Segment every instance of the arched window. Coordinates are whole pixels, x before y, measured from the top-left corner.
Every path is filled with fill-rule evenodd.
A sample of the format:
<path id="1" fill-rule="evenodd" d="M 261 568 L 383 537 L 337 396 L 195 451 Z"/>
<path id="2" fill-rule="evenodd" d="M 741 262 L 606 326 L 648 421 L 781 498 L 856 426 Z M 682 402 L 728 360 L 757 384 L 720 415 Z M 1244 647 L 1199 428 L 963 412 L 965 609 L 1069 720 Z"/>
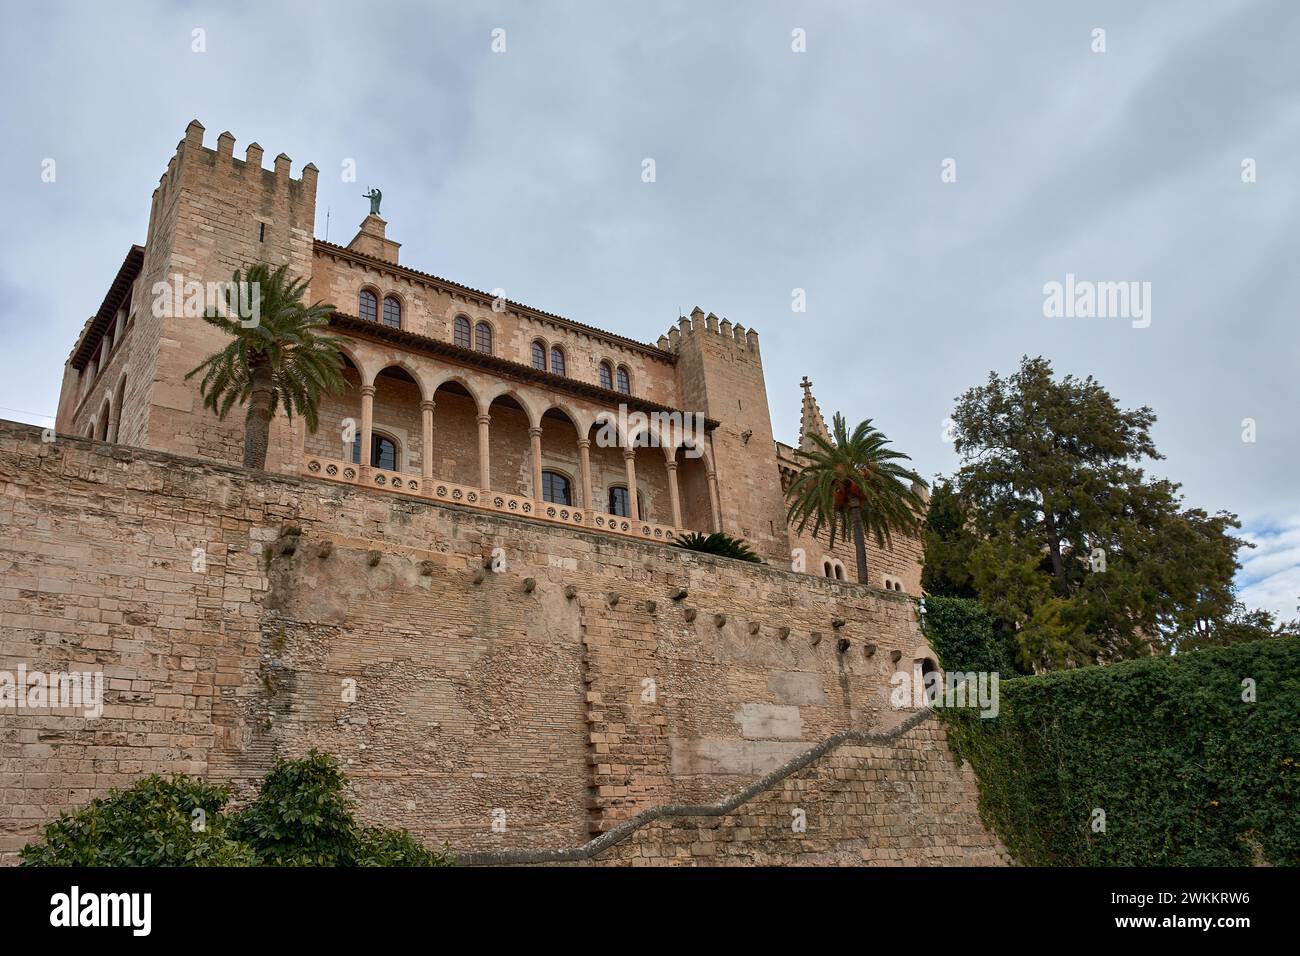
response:
<path id="1" fill-rule="evenodd" d="M 454 345 L 467 349 L 471 348 L 471 328 L 469 320 L 464 316 L 457 316 L 454 321 Z"/>
<path id="2" fill-rule="evenodd" d="M 831 562 L 828 560 L 824 560 L 823 565 L 823 573 L 825 577 L 829 578 L 833 577 L 833 568 Z"/>
<path id="3" fill-rule="evenodd" d="M 609 390 L 613 390 L 613 379 L 612 368 L 609 362 L 601 362 L 599 367 L 600 385 L 601 387 Z"/>
<path id="4" fill-rule="evenodd" d="M 378 317 L 377 306 L 377 299 L 374 293 L 366 289 L 362 289 L 359 295 L 358 315 L 362 320 L 376 322 Z"/>
<path id="5" fill-rule="evenodd" d="M 398 471 L 398 446 L 395 440 L 379 433 L 372 433 L 370 466 L 392 471 Z M 353 441 L 351 459 L 353 464 L 360 464 L 361 437 L 359 432 Z"/>
<path id="6" fill-rule="evenodd" d="M 623 394 L 631 394 L 630 383 L 630 376 L 626 367 L 620 366 L 617 371 L 617 390 Z"/>
<path id="7" fill-rule="evenodd" d="M 546 366 L 546 350 L 544 344 L 539 340 L 532 343 L 531 350 L 532 368 L 545 371 Z"/>
<path id="8" fill-rule="evenodd" d="M 401 313 L 402 311 L 400 302 L 395 296 L 388 296 L 384 299 L 383 324 L 388 327 L 401 329 Z"/>
<path id="9" fill-rule="evenodd" d="M 834 576 L 836 580 L 844 580 L 844 566 L 837 561 L 834 568 Z"/>
<path id="10" fill-rule="evenodd" d="M 921 660 L 921 675 L 926 703 L 933 705 L 938 701 L 944 686 L 941 672 L 936 662 L 929 658 Z M 935 675 L 932 679 L 931 674 Z"/>
<path id="11" fill-rule="evenodd" d="M 609 490 L 609 513 L 616 516 L 629 517 L 629 498 L 628 489 L 624 486 L 611 486 Z M 638 495 L 638 520 L 644 520 L 644 506 L 640 495 Z"/>
<path id="12" fill-rule="evenodd" d="M 551 471 L 542 471 L 542 481 L 543 501 L 568 506 L 572 506 L 571 484 L 567 476 Z"/>
<path id="13" fill-rule="evenodd" d="M 562 376 L 566 375 L 566 364 L 564 352 L 560 347 L 554 346 L 551 350 L 551 369 L 552 373 Z"/>
<path id="14" fill-rule="evenodd" d="M 493 349 L 492 342 L 493 333 L 492 328 L 486 321 L 479 321 L 475 328 L 475 350 L 487 354 L 492 354 Z"/>

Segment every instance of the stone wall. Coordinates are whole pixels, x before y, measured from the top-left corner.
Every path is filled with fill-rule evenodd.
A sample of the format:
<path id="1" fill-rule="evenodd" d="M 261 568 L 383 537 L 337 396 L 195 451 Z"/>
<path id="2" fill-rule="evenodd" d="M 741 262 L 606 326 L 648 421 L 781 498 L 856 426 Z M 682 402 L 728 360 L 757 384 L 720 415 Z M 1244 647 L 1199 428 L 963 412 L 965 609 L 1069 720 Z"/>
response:
<path id="1" fill-rule="evenodd" d="M 976 807 L 974 771 L 968 766 L 955 768 L 940 721 L 930 718 L 897 734 L 860 742 L 850 738 L 779 780 L 766 784 L 722 814 L 681 812 L 656 818 L 590 859 L 593 865 L 670 866 L 729 865 L 1004 865 L 1011 861 L 1001 846 L 981 825 Z"/>
<path id="2" fill-rule="evenodd" d="M 982 827 L 976 807 L 976 781 L 971 767 L 954 767 L 942 724 L 929 713 L 918 713 L 888 733 L 843 732 L 799 755 L 725 800 L 703 805 L 659 805 L 578 847 L 555 851 L 491 851 L 460 854 L 459 865 L 729 866 L 766 865 L 1005 865 L 1012 862 L 1002 846 Z"/>
<path id="3" fill-rule="evenodd" d="M 619 538 L 353 487 L 71 438 L 43 444 L 35 428 L 0 422 L 0 670 L 102 670 L 107 688 L 100 718 L 55 710 L 0 711 L 0 853 L 6 861 L 56 813 L 150 772 L 188 772 L 229 780 L 243 798 L 276 757 L 323 748 L 343 760 L 365 820 L 399 826 L 460 852 L 574 848 L 659 805 L 722 801 L 840 731 L 885 732 L 909 716 L 888 706 L 888 675 L 928 652 L 907 597 Z M 848 750 L 827 757 L 794 781 L 843 779 L 837 760 L 858 760 L 857 782 L 881 780 L 923 805 L 930 788 L 973 806 L 970 780 L 956 775 L 940 739 L 916 737 L 917 754 L 888 769 Z M 923 818 L 887 811 L 874 797 L 846 802 L 825 792 L 818 840 L 841 841 L 861 826 L 894 828 L 836 852 L 838 860 L 893 848 Z M 677 858 L 680 835 L 647 831 L 621 851 L 645 860 Z M 785 813 L 782 793 L 739 812 L 733 827 L 753 833 L 771 823 L 740 821 Z M 920 831 L 902 859 L 921 862 L 926 846 L 949 846 L 943 828 Z M 851 814 L 834 829 L 824 815 Z"/>

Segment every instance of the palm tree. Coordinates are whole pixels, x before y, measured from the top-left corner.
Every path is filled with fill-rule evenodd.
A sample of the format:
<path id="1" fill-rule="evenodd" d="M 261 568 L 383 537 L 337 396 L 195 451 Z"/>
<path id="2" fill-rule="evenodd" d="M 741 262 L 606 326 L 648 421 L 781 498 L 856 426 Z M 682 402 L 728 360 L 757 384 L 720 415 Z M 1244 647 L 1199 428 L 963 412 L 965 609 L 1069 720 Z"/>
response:
<path id="1" fill-rule="evenodd" d="M 913 484 L 922 488 L 928 486 L 920 476 L 897 462 L 910 460 L 910 456 L 888 448 L 888 438 L 866 419 L 849 434 L 842 414 L 833 417 L 832 442 L 816 434 L 809 434 L 815 448 L 796 452 L 807 461 L 786 492 L 791 502 L 787 521 L 798 520 L 797 529 L 800 534 L 811 519 L 814 538 L 827 525 L 832 548 L 838 535 L 845 536 L 844 525 L 850 526 L 855 541 L 859 583 L 867 584 L 866 532 L 871 532 L 880 548 L 891 540 L 891 532 L 910 533 L 917 529 L 925 504 Z"/>
<path id="2" fill-rule="evenodd" d="M 234 339 L 187 374 L 186 380 L 203 370 L 200 389 L 205 405 L 223 419 L 234 403 L 247 404 L 243 466 L 258 469 L 265 467 L 271 421 L 281 404 L 291 419 L 295 412 L 302 415 L 310 432 L 316 430 L 318 405 L 323 392 L 337 393 L 343 390 L 342 361 L 337 339 L 320 335 L 317 330 L 325 326 L 335 306 L 319 302 L 309 307 L 302 302 L 307 280 L 289 278 L 287 264 L 273 271 L 267 264 L 256 264 L 242 276 L 238 270 L 226 291 L 226 315 L 210 307 L 203 320 L 231 335 Z M 241 292 L 246 313 L 250 288 L 258 310 L 246 321 L 240 321 Z"/>

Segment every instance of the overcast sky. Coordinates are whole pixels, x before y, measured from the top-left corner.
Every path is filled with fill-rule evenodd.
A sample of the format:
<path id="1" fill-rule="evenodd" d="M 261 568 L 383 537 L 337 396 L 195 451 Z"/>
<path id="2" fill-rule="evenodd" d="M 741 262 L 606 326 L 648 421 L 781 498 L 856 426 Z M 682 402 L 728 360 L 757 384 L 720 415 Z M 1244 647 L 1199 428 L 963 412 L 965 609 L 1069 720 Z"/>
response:
<path id="1" fill-rule="evenodd" d="M 1183 483 L 1189 504 L 1239 513 L 1253 541 L 1240 581 L 1246 601 L 1294 617 L 1300 593 L 1300 314 L 1300 2 L 1040 3 L 912 2 L 708 3 L 224 3 L 2 4 L 0 191 L 9 224 L 0 235 L 0 417 L 36 422 L 54 414 L 63 363 L 85 318 L 97 308 L 130 243 L 144 241 L 151 192 L 190 119 L 236 136 L 236 156 L 251 142 L 321 168 L 316 236 L 346 244 L 369 208 L 360 194 L 374 184 L 405 264 L 649 343 L 694 305 L 759 330 L 775 435 L 796 439 L 801 375 L 809 375 L 824 412 L 871 418 L 930 476 L 957 466 L 942 427 L 956 396 L 994 371 L 1010 373 L 1023 353 L 1047 355 L 1059 373 L 1092 374 L 1126 406 L 1151 405 L 1163 460 L 1151 470 Z M 1045 318 L 1043 285 L 1070 274 L 1082 280 L 1151 282 L 1150 318 Z M 44 159 L 56 159 L 56 182 L 41 183 Z M 1242 441 L 1242 419 L 1256 420 L 1257 441 Z M 358 183 L 341 181 L 346 159 L 356 160 Z M 805 289 L 807 311 L 792 310 L 792 289 Z M 655 182 L 642 182 L 644 159 L 655 160 Z M 1254 160 L 1256 182 L 1242 182 L 1245 159 Z M 492 52 L 495 29 L 504 30 L 505 53 Z M 194 52 L 194 30 L 204 30 L 206 52 Z"/>

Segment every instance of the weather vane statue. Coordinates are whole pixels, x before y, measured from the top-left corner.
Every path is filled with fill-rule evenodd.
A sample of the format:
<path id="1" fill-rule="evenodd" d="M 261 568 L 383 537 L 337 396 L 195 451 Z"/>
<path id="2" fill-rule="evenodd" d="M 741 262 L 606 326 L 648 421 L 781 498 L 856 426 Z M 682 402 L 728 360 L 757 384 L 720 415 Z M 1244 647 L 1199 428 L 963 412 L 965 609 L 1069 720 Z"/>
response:
<path id="1" fill-rule="evenodd" d="M 378 188 L 373 187 L 362 197 L 370 199 L 370 214 L 377 216 L 379 215 L 382 193 Z"/>

